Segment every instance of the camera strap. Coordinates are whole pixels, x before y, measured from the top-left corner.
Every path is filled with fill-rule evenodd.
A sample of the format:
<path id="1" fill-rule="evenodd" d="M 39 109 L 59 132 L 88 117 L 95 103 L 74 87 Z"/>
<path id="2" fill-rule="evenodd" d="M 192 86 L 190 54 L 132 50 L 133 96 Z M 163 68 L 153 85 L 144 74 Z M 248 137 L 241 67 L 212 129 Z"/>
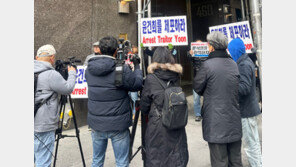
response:
<path id="1" fill-rule="evenodd" d="M 124 61 L 122 60 L 115 60 L 116 65 L 115 70 L 115 86 L 118 87 L 122 86 L 123 84 L 123 77 Z"/>
<path id="2" fill-rule="evenodd" d="M 38 91 L 37 90 L 37 84 L 39 75 L 43 72 L 46 72 L 44 71 L 38 73 L 34 73 L 34 117 L 35 117 L 39 108 L 44 104 L 53 96 L 54 92 L 48 97 L 44 99 L 39 102 L 35 103 L 35 101 L 36 95 Z M 48 71 L 47 69 L 46 71 Z"/>

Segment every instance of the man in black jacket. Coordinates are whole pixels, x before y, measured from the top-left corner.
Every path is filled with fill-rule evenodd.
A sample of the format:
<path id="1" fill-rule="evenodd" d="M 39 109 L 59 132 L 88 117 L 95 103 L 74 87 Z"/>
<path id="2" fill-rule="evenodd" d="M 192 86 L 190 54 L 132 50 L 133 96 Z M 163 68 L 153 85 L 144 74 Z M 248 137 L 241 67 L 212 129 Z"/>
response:
<path id="1" fill-rule="evenodd" d="M 244 43 L 240 38 L 236 38 L 231 41 L 228 46 L 228 50 L 233 58 L 237 63 L 240 75 L 239 88 L 239 101 L 240 109 L 242 120 L 242 128 L 243 136 L 242 138 L 244 149 L 248 158 L 249 163 L 251 167 L 262 167 L 261 156 L 261 150 L 258 130 L 257 123 L 257 115 L 261 114 L 258 102 L 256 95 L 256 85 L 255 66 L 249 56 L 245 52 L 245 47 Z"/>
<path id="2" fill-rule="evenodd" d="M 129 166 L 129 149 L 130 139 L 129 128 L 132 124 L 132 115 L 130 107 L 130 101 L 128 91 L 138 91 L 142 89 L 142 80 L 143 82 L 142 72 L 139 68 L 139 61 L 134 61 L 134 71 L 127 65 L 123 65 L 122 86 L 115 86 L 115 73 L 116 63 L 115 59 L 118 42 L 114 37 L 106 37 L 101 39 L 99 43 L 100 55 L 98 55 L 89 59 L 85 76 L 88 84 L 88 113 L 87 120 L 89 125 L 92 130 L 93 152 L 93 158 L 92 167 L 97 166 L 103 166 L 108 139 L 111 138 L 116 161 L 116 166 L 121 167 L 125 167 Z"/>
<path id="3" fill-rule="evenodd" d="M 223 34 L 219 32 L 213 32 L 207 35 L 207 39 L 210 53 L 206 61 L 203 62 L 200 69 L 195 76 L 193 86 L 195 91 L 204 98 L 202 109 L 202 116 L 203 118 L 202 123 L 203 137 L 208 143 L 210 151 L 211 161 L 212 167 L 242 167 L 241 156 L 241 143 L 242 131 L 241 118 L 239 109 L 238 98 L 239 72 L 236 64 L 227 53 L 226 50 L 228 43 L 227 37 Z"/>

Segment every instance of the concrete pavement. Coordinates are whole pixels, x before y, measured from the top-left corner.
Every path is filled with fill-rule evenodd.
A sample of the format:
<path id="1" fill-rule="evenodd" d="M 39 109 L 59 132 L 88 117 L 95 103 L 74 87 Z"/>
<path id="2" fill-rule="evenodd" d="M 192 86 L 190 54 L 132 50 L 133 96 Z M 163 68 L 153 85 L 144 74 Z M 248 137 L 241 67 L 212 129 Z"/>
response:
<path id="1" fill-rule="evenodd" d="M 210 159 L 209 150 L 207 142 L 203 140 L 201 122 L 195 122 L 195 118 L 193 110 L 193 100 L 192 95 L 187 97 L 189 104 L 189 113 L 188 123 L 186 127 L 188 147 L 189 153 L 189 158 L 188 167 L 210 167 Z M 59 148 L 58 153 L 56 165 L 58 167 L 82 167 L 82 163 L 79 149 L 78 144 L 76 138 L 65 138 L 60 140 Z M 92 147 L 91 132 L 89 131 L 87 126 L 79 127 L 80 133 L 80 137 L 82 145 L 86 166 L 89 167 L 91 166 L 92 158 Z M 115 167 L 115 158 L 113 153 L 112 144 L 109 139 L 105 159 L 104 167 Z M 141 122 L 139 121 L 136 133 L 135 140 L 133 148 L 133 153 L 135 153 L 137 149 L 141 144 Z M 130 167 L 143 167 L 143 162 L 141 158 L 141 152 L 139 152 L 134 158 L 130 164 Z M 258 120 L 260 139 L 262 139 L 262 120 L 261 115 Z M 246 156 L 242 149 L 242 156 L 243 166 L 245 167 L 249 166 Z M 62 132 L 64 134 L 75 134 L 75 131 L 73 129 Z"/>

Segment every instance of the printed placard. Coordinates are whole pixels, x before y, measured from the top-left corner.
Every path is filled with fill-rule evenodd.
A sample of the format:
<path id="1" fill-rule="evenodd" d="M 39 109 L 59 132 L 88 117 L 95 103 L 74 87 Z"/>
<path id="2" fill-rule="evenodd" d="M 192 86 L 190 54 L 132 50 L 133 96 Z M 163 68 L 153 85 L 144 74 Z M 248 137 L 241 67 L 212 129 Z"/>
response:
<path id="1" fill-rule="evenodd" d="M 192 42 L 191 45 L 191 50 L 193 51 L 193 55 L 191 56 L 196 57 L 208 57 L 209 53 L 209 50 L 207 42 Z"/>
<path id="2" fill-rule="evenodd" d="M 168 44 L 171 44 L 175 46 L 188 45 L 187 28 L 187 23 L 186 16 L 173 16 L 169 17 L 158 17 L 146 18 L 142 18 L 140 22 L 141 26 L 141 44 L 142 42 L 144 47 L 153 46 L 168 46 Z"/>
<path id="3" fill-rule="evenodd" d="M 229 42 L 233 39 L 234 39 L 238 37 L 242 39 L 245 45 L 246 49 L 246 53 L 251 53 L 251 49 L 254 45 L 253 44 L 252 36 L 250 28 L 249 21 L 241 21 L 243 22 L 239 22 L 227 24 L 215 26 L 209 27 L 209 29 L 210 33 L 216 31 L 218 31 L 224 33 L 227 37 Z"/>
<path id="4" fill-rule="evenodd" d="M 71 94 L 71 98 L 75 99 L 84 98 L 88 98 L 88 88 L 87 83 L 85 77 L 85 73 L 87 66 L 77 66 L 77 76 L 75 84 L 75 87 L 72 93 Z"/>

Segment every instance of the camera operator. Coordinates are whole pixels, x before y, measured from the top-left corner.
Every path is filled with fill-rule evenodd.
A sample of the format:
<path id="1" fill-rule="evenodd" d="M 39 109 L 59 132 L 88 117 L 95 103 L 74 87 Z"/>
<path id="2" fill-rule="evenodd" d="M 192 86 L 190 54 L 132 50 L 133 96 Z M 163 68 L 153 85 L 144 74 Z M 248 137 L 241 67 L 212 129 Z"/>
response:
<path id="1" fill-rule="evenodd" d="M 129 128 L 132 124 L 132 119 L 130 107 L 130 100 L 128 95 L 128 91 L 138 91 L 142 89 L 142 80 L 143 82 L 142 72 L 139 66 L 140 60 L 136 59 L 133 61 L 135 70 L 133 72 L 127 64 L 117 67 L 116 66 L 116 59 L 118 43 L 114 37 L 109 36 L 103 38 L 99 41 L 100 55 L 92 58 L 88 62 L 88 66 L 85 75 L 88 85 L 88 112 L 87 121 L 92 130 L 91 137 L 92 135 L 93 149 L 93 158 L 92 167 L 97 166 L 103 166 L 104 162 L 106 149 L 109 137 L 111 139 L 116 161 L 116 167 L 129 166 L 129 149 L 130 139 Z M 115 84 L 116 69 L 121 67 L 123 68 L 122 79 L 122 85 L 117 87 Z"/>
<path id="2" fill-rule="evenodd" d="M 69 95 L 73 90 L 75 85 L 76 75 L 76 71 L 74 67 L 68 67 L 68 77 L 67 82 L 60 73 L 54 70 L 53 65 L 55 61 L 55 57 L 56 51 L 52 45 L 44 45 L 38 49 L 35 61 L 34 59 L 34 74 L 39 73 L 37 81 L 37 85 L 35 99 L 34 97 L 35 102 L 38 102 L 46 100 L 46 102 L 41 105 L 36 114 L 34 118 L 34 160 L 36 167 L 50 166 L 51 164 L 52 153 L 53 151 L 55 139 L 55 131 L 58 127 L 59 116 L 58 103 L 58 94 Z"/>

